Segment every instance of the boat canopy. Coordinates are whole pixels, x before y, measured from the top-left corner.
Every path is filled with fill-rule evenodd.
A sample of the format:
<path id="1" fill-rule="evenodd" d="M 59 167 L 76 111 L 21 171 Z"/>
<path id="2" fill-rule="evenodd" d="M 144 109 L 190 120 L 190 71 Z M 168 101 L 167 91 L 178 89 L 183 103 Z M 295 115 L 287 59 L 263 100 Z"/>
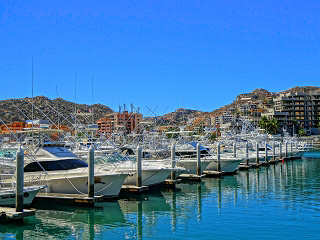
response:
<path id="1" fill-rule="evenodd" d="M 32 162 L 28 164 L 24 167 L 24 172 L 37 172 L 45 170 L 46 171 L 52 171 L 69 170 L 73 169 L 80 168 L 88 167 L 87 163 L 84 162 L 78 159 L 62 159 L 64 160 L 46 161 Z"/>
<path id="2" fill-rule="evenodd" d="M 200 147 L 200 151 L 209 151 L 210 149 L 206 147 L 203 147 L 201 144 Z M 190 144 L 190 145 L 194 147 L 195 150 L 197 145 L 197 144 L 198 143 L 193 141 L 188 143 Z"/>

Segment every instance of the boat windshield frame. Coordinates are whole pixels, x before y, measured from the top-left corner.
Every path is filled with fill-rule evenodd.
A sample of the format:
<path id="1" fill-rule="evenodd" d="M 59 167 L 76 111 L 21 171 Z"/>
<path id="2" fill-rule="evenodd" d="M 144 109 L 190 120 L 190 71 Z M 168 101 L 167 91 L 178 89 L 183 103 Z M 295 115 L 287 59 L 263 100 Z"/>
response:
<path id="1" fill-rule="evenodd" d="M 58 160 L 38 161 L 32 162 L 28 164 L 24 167 L 24 172 L 30 172 L 49 171 L 62 171 L 71 170 L 79 168 L 83 168 L 88 167 L 87 163 L 79 159 L 60 159 L 62 160 Z"/>

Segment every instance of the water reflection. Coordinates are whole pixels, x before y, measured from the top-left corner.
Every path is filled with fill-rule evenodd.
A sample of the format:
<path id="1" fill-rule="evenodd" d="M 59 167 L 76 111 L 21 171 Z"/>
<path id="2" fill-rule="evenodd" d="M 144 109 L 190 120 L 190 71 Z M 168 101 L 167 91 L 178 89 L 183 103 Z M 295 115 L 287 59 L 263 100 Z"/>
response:
<path id="1" fill-rule="evenodd" d="M 45 238 L 56 239 L 136 239 L 151 239 L 156 237 L 166 239 L 170 238 L 180 239 L 197 237 L 198 235 L 211 233 L 223 225 L 219 221 L 223 221 L 225 231 L 234 226 L 233 219 L 237 219 L 237 227 L 241 229 L 241 224 L 251 220 L 253 225 L 258 220 L 253 216 L 260 216 L 265 212 L 269 214 L 277 214 L 281 209 L 285 209 L 285 214 L 275 215 L 279 218 L 289 216 L 288 212 L 293 211 L 292 216 L 296 216 L 296 211 L 310 214 L 303 217 L 314 216 L 320 209 L 318 201 L 320 197 L 320 161 L 306 159 L 280 163 L 247 171 L 240 171 L 237 175 L 220 178 L 206 179 L 199 183 L 184 183 L 178 185 L 179 191 L 166 190 L 156 191 L 142 196 L 138 199 L 132 200 L 121 200 L 111 203 L 103 203 L 96 209 L 85 209 L 53 206 L 53 210 L 39 210 L 36 215 L 21 226 L 10 225 L 0 226 L 0 232 L 3 236 L 21 239 L 41 239 Z M 214 233 L 219 235 L 222 230 Z M 247 224 L 242 228 L 247 230 Z M 233 240 L 238 235 L 235 233 Z"/>

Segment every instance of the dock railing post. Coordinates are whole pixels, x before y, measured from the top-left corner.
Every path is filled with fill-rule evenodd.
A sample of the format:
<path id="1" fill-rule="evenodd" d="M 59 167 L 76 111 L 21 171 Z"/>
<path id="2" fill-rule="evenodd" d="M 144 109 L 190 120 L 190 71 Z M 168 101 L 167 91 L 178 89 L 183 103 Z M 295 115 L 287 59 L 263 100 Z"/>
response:
<path id="1" fill-rule="evenodd" d="M 256 163 L 259 164 L 259 144 L 260 143 L 256 142 Z"/>
<path id="2" fill-rule="evenodd" d="M 267 140 L 265 143 L 265 162 L 268 162 L 268 149 Z"/>
<path id="3" fill-rule="evenodd" d="M 245 148 L 246 152 L 246 165 L 249 166 L 249 151 L 248 142 L 246 142 L 246 150 Z"/>
<path id="4" fill-rule="evenodd" d="M 141 187 L 142 185 L 142 148 L 138 146 L 137 148 L 136 159 L 136 166 L 137 172 L 136 185 L 137 187 Z"/>
<path id="5" fill-rule="evenodd" d="M 276 146 L 274 140 L 273 143 L 272 147 L 273 151 L 273 161 L 275 161 L 275 156 L 276 158 L 275 154 L 276 156 Z"/>
<path id="6" fill-rule="evenodd" d="M 236 143 L 235 141 L 233 144 L 233 157 L 236 158 L 237 154 Z"/>
<path id="7" fill-rule="evenodd" d="M 24 191 L 23 193 L 24 187 L 24 153 L 21 147 L 20 145 L 20 147 L 16 154 L 16 212 L 23 212 L 24 198 Z"/>
<path id="8" fill-rule="evenodd" d="M 287 159 L 288 155 L 288 143 L 286 140 L 285 145 L 285 156 Z"/>
<path id="9" fill-rule="evenodd" d="M 89 149 L 88 158 L 88 197 L 93 198 L 94 196 L 94 148 L 92 144 Z"/>
<path id="10" fill-rule="evenodd" d="M 172 167 L 171 174 L 171 180 L 175 180 L 176 178 L 175 170 L 174 169 L 176 165 L 175 156 L 175 144 L 172 144 L 171 149 L 171 169 Z"/>
<path id="11" fill-rule="evenodd" d="M 201 176 L 202 172 L 201 171 L 201 156 L 200 145 L 198 142 L 196 146 L 197 156 L 197 175 L 200 176 Z"/>
<path id="12" fill-rule="evenodd" d="M 221 172 L 221 149 L 220 149 L 221 147 L 219 142 L 217 145 L 217 171 L 220 172 Z"/>
<path id="13" fill-rule="evenodd" d="M 282 142 L 280 142 L 279 145 L 279 158 L 282 159 Z"/>

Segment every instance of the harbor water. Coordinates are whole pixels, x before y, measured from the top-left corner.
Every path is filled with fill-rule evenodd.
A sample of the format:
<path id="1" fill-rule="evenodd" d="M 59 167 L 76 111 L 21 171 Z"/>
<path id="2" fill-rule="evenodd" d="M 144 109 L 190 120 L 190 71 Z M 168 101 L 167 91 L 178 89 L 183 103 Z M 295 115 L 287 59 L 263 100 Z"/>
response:
<path id="1" fill-rule="evenodd" d="M 309 154 L 301 160 L 289 161 L 246 171 L 240 171 L 237 175 L 203 179 L 202 183 L 184 183 L 177 186 L 180 191 L 159 190 L 143 195 L 138 198 L 127 200 L 123 199 L 114 202 L 102 203 L 96 209 L 77 208 L 62 206 L 39 206 L 42 210 L 38 210 L 35 217 L 26 218 L 24 224 L 18 225 L 5 224 L 0 226 L 0 239 L 163 239 L 278 239 L 320 239 L 320 152 Z"/>

